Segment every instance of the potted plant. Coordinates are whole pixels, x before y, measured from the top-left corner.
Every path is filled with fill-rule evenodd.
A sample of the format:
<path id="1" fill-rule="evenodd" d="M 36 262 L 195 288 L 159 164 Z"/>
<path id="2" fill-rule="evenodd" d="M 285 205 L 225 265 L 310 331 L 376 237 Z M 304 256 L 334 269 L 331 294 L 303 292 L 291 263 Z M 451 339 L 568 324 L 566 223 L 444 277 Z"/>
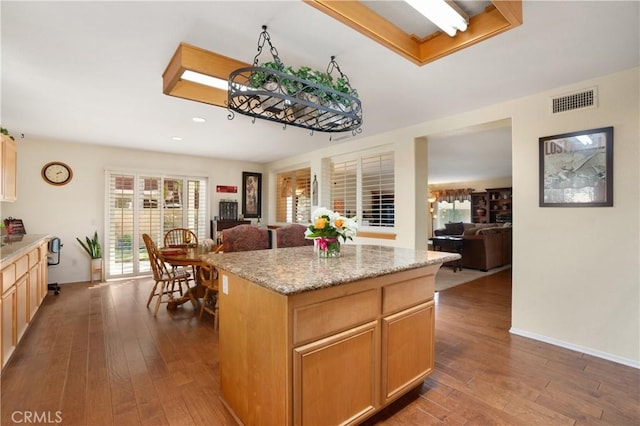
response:
<path id="1" fill-rule="evenodd" d="M 76 239 L 91 258 L 90 271 L 91 278 L 91 282 L 93 282 L 94 274 L 98 272 L 100 273 L 100 281 L 103 281 L 102 276 L 103 268 L 103 264 L 101 246 L 99 242 L 97 231 L 95 231 L 93 238 L 85 237 L 86 244 L 80 238 L 76 237 Z"/>

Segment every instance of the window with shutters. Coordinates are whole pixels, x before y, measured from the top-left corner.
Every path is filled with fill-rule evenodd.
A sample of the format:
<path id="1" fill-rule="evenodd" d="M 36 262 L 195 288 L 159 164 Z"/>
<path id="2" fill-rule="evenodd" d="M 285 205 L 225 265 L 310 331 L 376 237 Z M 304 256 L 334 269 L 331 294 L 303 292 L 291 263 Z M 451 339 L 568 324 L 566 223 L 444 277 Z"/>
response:
<path id="1" fill-rule="evenodd" d="M 154 176 L 132 173 L 123 173 L 107 172 L 107 178 L 109 187 L 108 232 L 104 247 L 105 256 L 108 256 L 107 267 L 107 277 L 133 276 L 151 271 L 147 253 L 141 234 L 148 233 L 160 248 L 163 244 L 164 234 L 167 230 L 178 227 L 188 228 L 195 232 L 199 239 L 207 238 L 208 226 L 206 222 L 207 212 L 207 178 Z"/>
<path id="2" fill-rule="evenodd" d="M 395 210 L 395 205 L 394 201 L 395 193 L 394 153 L 385 153 L 387 154 L 369 156 L 361 158 L 361 179 L 362 217 L 364 222 L 367 219 L 369 226 L 390 227 L 394 226 Z"/>
<path id="3" fill-rule="evenodd" d="M 339 162 L 333 164 L 331 182 L 331 190 L 332 210 L 348 217 L 357 216 L 357 170 L 358 162 L 355 160 Z"/>
<path id="4" fill-rule="evenodd" d="M 276 222 L 299 223 L 306 224 L 310 222 L 311 196 L 311 174 L 310 167 L 296 170 L 284 172 L 277 174 L 276 213 Z"/>
<path id="5" fill-rule="evenodd" d="M 331 173 L 331 209 L 347 216 L 357 216 L 361 226 L 382 227 L 393 227 L 395 220 L 395 187 L 394 154 L 388 153 L 363 156 L 357 159 L 351 159 L 343 161 L 334 161 Z"/>

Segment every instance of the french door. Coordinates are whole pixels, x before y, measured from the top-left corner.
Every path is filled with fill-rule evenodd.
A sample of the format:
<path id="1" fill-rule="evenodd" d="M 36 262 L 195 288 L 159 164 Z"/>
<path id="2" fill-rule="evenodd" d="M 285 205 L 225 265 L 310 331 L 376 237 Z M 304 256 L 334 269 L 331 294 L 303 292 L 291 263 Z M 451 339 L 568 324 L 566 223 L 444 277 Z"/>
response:
<path id="1" fill-rule="evenodd" d="M 150 273 L 151 269 L 142 235 L 147 232 L 158 246 L 162 246 L 164 234 L 169 229 L 181 227 L 194 231 L 200 240 L 207 237 L 208 224 L 206 220 L 208 216 L 207 179 L 201 177 L 163 176 L 135 173 L 126 173 L 107 171 L 106 179 L 108 187 L 107 231 L 104 254 L 107 278 L 113 278 L 133 276 Z"/>

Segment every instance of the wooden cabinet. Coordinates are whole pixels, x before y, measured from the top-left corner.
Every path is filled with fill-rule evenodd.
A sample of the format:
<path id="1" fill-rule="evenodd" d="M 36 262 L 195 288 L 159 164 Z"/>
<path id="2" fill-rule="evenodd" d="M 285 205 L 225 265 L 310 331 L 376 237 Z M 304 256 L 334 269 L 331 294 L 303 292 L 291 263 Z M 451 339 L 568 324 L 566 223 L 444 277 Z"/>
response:
<path id="1" fill-rule="evenodd" d="M 33 246 L 9 258 L 0 265 L 0 286 L 2 290 L 2 295 L 0 299 L 0 320 L 1 362 L 4 367 L 20 341 L 46 295 L 47 265 L 47 239 L 39 239 Z"/>
<path id="2" fill-rule="evenodd" d="M 377 370 L 377 347 L 378 323 L 374 321 L 294 349 L 294 385 L 294 424 L 307 425 L 328 425 L 341 424 L 359 418 L 376 409 Z"/>
<path id="3" fill-rule="evenodd" d="M 487 189 L 489 204 L 489 223 L 497 223 L 512 222 L 512 187 L 499 188 Z"/>
<path id="4" fill-rule="evenodd" d="M 3 134 L 1 135 L 0 164 L 1 169 L 0 174 L 0 201 L 12 202 L 17 200 L 17 154 L 16 141 Z"/>
<path id="5" fill-rule="evenodd" d="M 431 301 L 386 317 L 382 321 L 382 383 L 381 383 L 383 402 L 389 402 L 399 395 L 409 390 L 418 378 L 428 376 L 434 370 L 434 303 L 432 299 Z"/>
<path id="6" fill-rule="evenodd" d="M 16 322 L 15 316 L 16 312 L 16 289 L 13 285 L 10 289 L 3 293 L 1 298 L 2 322 L 1 328 L 2 356 L 2 367 L 4 367 L 17 346 L 15 328 Z"/>
<path id="7" fill-rule="evenodd" d="M 26 330 L 29 322 L 28 293 L 28 285 L 29 279 L 28 275 L 24 275 L 15 283 L 16 293 L 16 315 L 15 319 L 16 323 L 16 343 L 20 341 Z"/>
<path id="8" fill-rule="evenodd" d="M 289 295 L 280 294 L 220 269 L 220 378 L 223 401 L 242 424 L 314 425 L 325 424 L 357 424 L 420 384 L 434 369 L 434 296 L 435 274 L 441 265 L 437 264 L 311 291 Z"/>

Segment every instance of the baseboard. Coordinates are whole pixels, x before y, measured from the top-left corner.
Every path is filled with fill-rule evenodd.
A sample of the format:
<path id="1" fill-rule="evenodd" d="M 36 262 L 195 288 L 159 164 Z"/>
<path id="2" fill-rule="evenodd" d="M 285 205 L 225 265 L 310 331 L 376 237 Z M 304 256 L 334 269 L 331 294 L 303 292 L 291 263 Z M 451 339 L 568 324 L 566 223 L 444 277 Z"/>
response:
<path id="1" fill-rule="evenodd" d="M 640 361 L 637 361 L 621 357 L 589 348 L 573 344 L 560 340 L 518 329 L 512 327 L 509 331 L 513 334 L 529 338 L 551 344 L 557 346 L 583 353 L 596 357 L 635 368 L 640 370 Z"/>

